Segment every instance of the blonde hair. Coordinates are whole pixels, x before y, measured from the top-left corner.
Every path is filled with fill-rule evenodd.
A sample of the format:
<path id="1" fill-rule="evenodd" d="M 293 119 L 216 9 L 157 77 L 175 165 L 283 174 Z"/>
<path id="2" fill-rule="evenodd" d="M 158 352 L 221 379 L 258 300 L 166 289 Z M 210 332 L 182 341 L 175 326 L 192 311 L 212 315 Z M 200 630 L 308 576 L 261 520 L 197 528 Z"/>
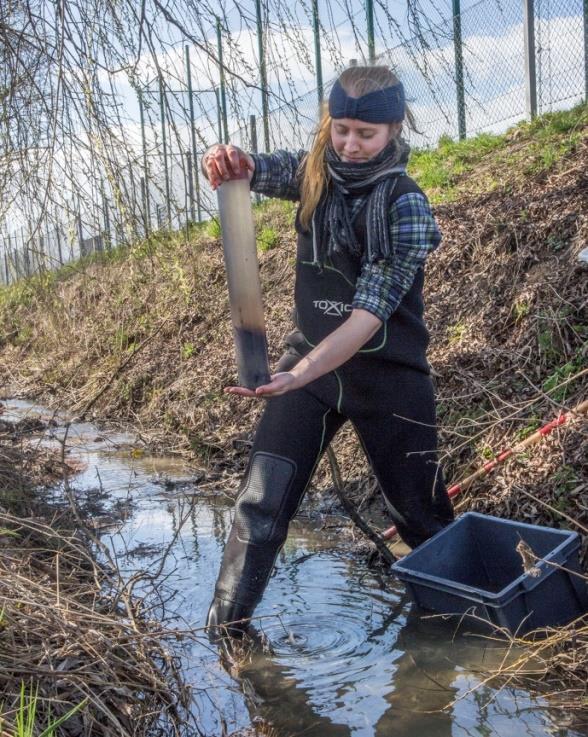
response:
<path id="1" fill-rule="evenodd" d="M 301 187 L 301 206 L 299 218 L 302 226 L 308 230 L 314 212 L 328 183 L 328 174 L 326 164 L 325 153 L 331 139 L 331 118 L 328 111 L 328 104 L 324 102 L 319 124 L 314 136 L 313 144 L 303 163 Z M 396 85 L 399 81 L 396 75 L 386 66 L 352 66 L 343 71 L 339 78 L 340 83 L 348 94 L 354 97 L 360 97 L 365 94 Z M 405 112 L 405 118 L 410 128 L 416 130 L 414 118 L 411 111 L 407 108 Z"/>

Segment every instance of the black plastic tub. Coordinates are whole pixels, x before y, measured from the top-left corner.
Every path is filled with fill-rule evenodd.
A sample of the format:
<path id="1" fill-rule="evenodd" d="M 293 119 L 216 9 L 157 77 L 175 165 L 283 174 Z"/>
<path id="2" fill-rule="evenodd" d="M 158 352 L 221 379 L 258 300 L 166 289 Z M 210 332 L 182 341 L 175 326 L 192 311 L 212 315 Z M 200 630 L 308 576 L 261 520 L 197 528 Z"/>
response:
<path id="1" fill-rule="evenodd" d="M 578 533 L 511 521 L 469 511 L 394 565 L 392 569 L 405 584 L 415 603 L 421 608 L 444 614 L 471 614 L 495 626 L 505 627 L 512 633 L 523 634 L 537 628 L 564 625 L 588 611 L 588 586 L 579 566 L 580 537 Z M 527 545 L 534 555 L 524 555 Z"/>

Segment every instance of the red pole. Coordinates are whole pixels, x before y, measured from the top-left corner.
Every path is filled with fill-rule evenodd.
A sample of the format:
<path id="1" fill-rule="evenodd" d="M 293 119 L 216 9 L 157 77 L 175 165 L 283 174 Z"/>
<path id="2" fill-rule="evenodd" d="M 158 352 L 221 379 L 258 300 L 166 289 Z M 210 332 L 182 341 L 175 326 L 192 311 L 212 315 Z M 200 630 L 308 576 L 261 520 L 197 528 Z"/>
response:
<path id="1" fill-rule="evenodd" d="M 519 453 L 527 447 L 541 440 L 550 433 L 557 427 L 564 424 L 567 420 L 574 416 L 588 412 L 588 399 L 568 412 L 562 414 L 539 429 L 511 449 L 502 452 L 494 459 L 484 464 L 480 469 L 448 489 L 448 497 L 453 498 L 468 488 L 478 478 L 489 474 L 500 464 L 514 454 Z M 385 539 L 391 539 L 396 535 L 397 531 L 395 525 L 383 531 L 382 536 Z"/>

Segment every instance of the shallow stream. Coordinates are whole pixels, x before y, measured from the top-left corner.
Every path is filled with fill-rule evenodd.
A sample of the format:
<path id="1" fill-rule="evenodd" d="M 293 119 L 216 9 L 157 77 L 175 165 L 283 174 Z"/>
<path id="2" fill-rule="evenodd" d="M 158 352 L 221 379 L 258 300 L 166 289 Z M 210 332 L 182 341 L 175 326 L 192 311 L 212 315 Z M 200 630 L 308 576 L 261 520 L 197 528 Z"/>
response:
<path id="1" fill-rule="evenodd" d="M 336 526 L 317 514 L 296 519 L 263 600 L 256 613 L 266 647 L 257 649 L 235 679 L 222 666 L 216 649 L 202 635 L 182 653 L 182 669 L 193 688 L 194 708 L 201 733 L 216 737 L 245 729 L 260 717 L 273 725 L 275 737 L 485 737 L 532 736 L 583 737 L 588 732 L 569 728 L 538 699 L 519 689 L 507 688 L 498 691 L 482 684 L 484 674 L 506 656 L 501 642 L 456 632 L 453 624 L 413 612 L 401 583 L 373 572 L 340 538 Z M 120 568 L 128 575 L 139 569 L 158 569 L 164 548 L 176 537 L 163 566 L 161 593 L 171 626 L 200 628 L 204 622 L 232 515 L 232 501 L 220 495 L 202 496 L 188 468 L 175 459 L 147 457 L 132 436 L 101 430 L 88 422 L 70 425 L 67 438 L 69 457 L 79 459 L 84 469 L 72 482 L 76 489 L 92 494 L 101 489 L 127 509 L 126 522 L 102 529 L 102 538 L 116 554 Z M 48 411 L 24 401 L 6 401 L 3 420 L 16 420 L 29 416 L 53 417 Z M 56 417 L 57 423 L 43 434 L 42 442 L 55 443 L 64 436 L 64 417 Z"/>

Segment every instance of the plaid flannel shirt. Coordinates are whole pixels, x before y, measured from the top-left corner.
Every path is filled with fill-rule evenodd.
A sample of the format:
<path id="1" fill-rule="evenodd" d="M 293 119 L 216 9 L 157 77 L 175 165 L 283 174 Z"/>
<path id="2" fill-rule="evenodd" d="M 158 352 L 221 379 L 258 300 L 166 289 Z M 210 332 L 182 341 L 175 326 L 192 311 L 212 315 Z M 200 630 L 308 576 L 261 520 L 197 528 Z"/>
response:
<path id="1" fill-rule="evenodd" d="M 370 312 L 384 322 L 390 317 L 411 287 L 418 269 L 423 267 L 429 253 L 437 248 L 442 239 L 427 199 L 419 193 L 407 193 L 402 195 L 391 205 L 389 214 L 390 240 L 394 245 L 396 256 L 393 263 L 381 261 L 364 264 L 356 283 L 356 289 L 352 306 Z M 279 150 L 271 154 L 251 154 L 256 166 L 251 183 L 251 189 L 267 196 L 297 201 L 300 197 L 297 172 L 305 152 L 301 150 L 296 153 Z M 347 203 L 353 220 L 365 203 L 367 196 L 349 197 Z"/>

